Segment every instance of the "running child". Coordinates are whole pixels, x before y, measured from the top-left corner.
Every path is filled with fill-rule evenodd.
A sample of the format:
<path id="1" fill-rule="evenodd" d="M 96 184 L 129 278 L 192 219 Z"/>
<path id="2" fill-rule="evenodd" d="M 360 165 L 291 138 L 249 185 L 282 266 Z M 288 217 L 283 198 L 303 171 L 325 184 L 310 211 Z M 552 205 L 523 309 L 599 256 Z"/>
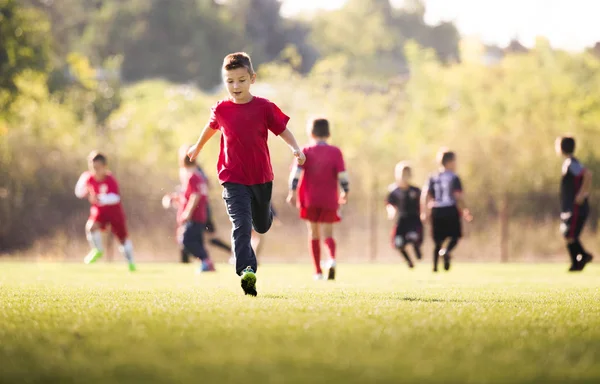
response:
<path id="1" fill-rule="evenodd" d="M 438 154 L 438 161 L 440 165 L 439 172 L 430 177 L 422 192 L 422 209 L 423 221 L 431 217 L 433 239 L 435 244 L 433 262 L 433 271 L 438 272 L 438 257 L 443 257 L 445 270 L 449 271 L 451 262 L 451 253 L 458 243 L 462 235 L 462 229 L 461 216 L 468 221 L 472 221 L 472 217 L 465 205 L 462 183 L 456 173 L 456 156 L 454 152 L 443 149 Z M 447 240 L 447 246 L 443 247 Z"/>
<path id="2" fill-rule="evenodd" d="M 184 166 L 181 170 L 180 176 L 182 184 L 179 196 L 178 207 L 177 220 L 180 230 L 181 242 L 184 249 L 192 255 L 202 262 L 197 272 L 216 270 L 204 246 L 204 236 L 208 215 L 207 205 L 208 197 L 208 186 L 204 177 L 198 170 L 195 162 L 184 156 L 183 161 Z"/>
<path id="3" fill-rule="evenodd" d="M 593 258 L 591 254 L 584 249 L 580 240 L 580 236 L 586 221 L 589 214 L 589 198 L 592 182 L 592 175 L 591 171 L 583 166 L 574 156 L 576 143 L 573 137 L 565 136 L 559 137 L 556 141 L 556 151 L 565 158 L 562 168 L 562 176 L 560 192 L 561 208 L 561 231 L 566 240 L 566 244 L 571 260 L 571 265 L 568 271 L 582 271 L 585 267 L 587 263 L 591 262 Z"/>
<path id="4" fill-rule="evenodd" d="M 246 295 L 257 296 L 256 279 L 257 263 L 256 256 L 251 246 L 251 233 L 253 228 L 259 233 L 266 233 L 272 224 L 271 198 L 274 178 L 267 141 L 269 131 L 283 139 L 289 146 L 300 164 L 304 163 L 305 157 L 291 132 L 287 128 L 288 117 L 273 103 L 266 99 L 252 95 L 250 89 L 256 78 L 250 57 L 245 53 L 234 53 L 225 57 L 222 69 L 223 79 L 230 97 L 217 103 L 212 109 L 209 121 L 203 130 L 196 144 L 187 152 L 192 161 L 196 158 L 204 146 L 217 131 L 221 131 L 221 147 L 217 167 L 219 180 L 223 187 L 223 196 L 232 226 L 232 235 L 233 251 L 236 258 L 236 273 L 241 276 L 241 286 Z"/>
<path id="5" fill-rule="evenodd" d="M 113 233 L 118 239 L 120 244 L 119 249 L 128 261 L 129 271 L 136 271 L 134 260 L 132 243 L 128 236 L 124 211 L 122 206 L 118 183 L 107 167 L 107 157 L 101 153 L 94 151 L 88 157 L 88 171 L 82 173 L 75 187 L 75 195 L 81 199 L 87 197 L 91 205 L 90 210 L 90 215 L 86 224 L 86 237 L 92 249 L 84 259 L 85 264 L 90 264 L 95 262 L 103 256 L 104 250 L 102 242 L 102 231 L 109 225 Z"/>
<path id="6" fill-rule="evenodd" d="M 396 182 L 389 187 L 389 193 L 386 200 L 386 207 L 389 220 L 398 219 L 393 231 L 393 245 L 401 253 L 408 263 L 409 268 L 413 268 L 414 265 L 406 249 L 407 244 L 411 244 L 414 250 L 417 259 L 421 260 L 422 226 L 420 211 L 420 202 L 421 190 L 410 183 L 412 176 L 412 171 L 410 166 L 404 162 L 399 162 L 395 168 L 395 174 Z"/>
<path id="7" fill-rule="evenodd" d="M 336 271 L 336 243 L 333 236 L 333 224 L 339 222 L 341 219 L 338 213 L 339 205 L 347 203 L 349 188 L 348 176 L 345 167 L 342 152 L 338 147 L 328 144 L 330 129 L 328 119 L 318 118 L 309 123 L 309 127 L 312 144 L 302 149 L 307 159 L 305 164 L 298 163 L 293 167 L 290 177 L 289 193 L 287 199 L 290 204 L 298 206 L 300 217 L 307 221 L 309 236 L 309 250 L 314 262 L 316 280 L 324 279 L 321 264 L 321 238 L 324 238 L 324 242 L 329 252 L 330 259 L 327 266 L 328 272 L 328 280 L 334 280 Z M 341 187 L 343 193 L 339 194 L 338 183 Z"/>

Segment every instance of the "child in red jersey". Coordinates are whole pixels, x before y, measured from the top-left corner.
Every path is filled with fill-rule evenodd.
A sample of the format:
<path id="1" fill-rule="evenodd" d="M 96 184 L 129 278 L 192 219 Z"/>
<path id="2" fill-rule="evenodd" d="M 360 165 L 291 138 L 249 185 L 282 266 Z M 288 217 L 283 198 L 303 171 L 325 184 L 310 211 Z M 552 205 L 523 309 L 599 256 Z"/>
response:
<path id="1" fill-rule="evenodd" d="M 341 221 L 338 211 L 340 204 L 346 204 L 349 186 L 342 153 L 340 149 L 327 143 L 330 136 L 329 121 L 321 118 L 312 121 L 310 125 L 312 144 L 302 149 L 307 159 L 305 164 L 296 164 L 290 176 L 290 190 L 287 200 L 291 205 L 297 204 L 301 218 L 308 221 L 310 245 L 309 250 L 313 258 L 316 272 L 315 279 L 319 280 L 323 279 L 320 257 L 320 240 L 322 234 L 330 255 L 330 260 L 328 268 L 328 280 L 334 280 L 336 263 L 335 259 L 336 245 L 333 235 L 333 223 Z M 341 196 L 339 193 L 338 182 L 342 189 Z M 296 189 L 298 196 L 296 200 Z"/>
<path id="2" fill-rule="evenodd" d="M 269 131 L 281 137 L 290 147 L 300 164 L 304 163 L 305 157 L 291 132 L 286 128 L 289 118 L 275 104 L 266 99 L 252 95 L 249 90 L 256 78 L 250 57 L 244 53 L 234 53 L 225 57 L 222 70 L 223 78 L 230 97 L 217 103 L 212 109 L 210 119 L 201 134 L 196 144 L 187 152 L 192 161 L 196 158 L 204 146 L 217 131 L 221 130 L 221 147 L 217 165 L 219 181 L 224 186 L 223 195 L 232 226 L 233 251 L 236 258 L 236 273 L 242 276 L 241 281 L 242 289 L 246 295 L 256 296 L 256 275 L 257 265 L 256 256 L 251 246 L 251 233 L 253 228 L 259 233 L 265 233 L 270 229 L 273 219 L 271 204 L 273 174 L 267 142 Z"/>
<path id="3" fill-rule="evenodd" d="M 133 257 L 133 249 L 132 244 L 128 237 L 124 212 L 122 207 L 118 183 L 108 169 L 106 156 L 95 151 L 88 156 L 88 170 L 81 175 L 75 187 L 75 195 L 82 200 L 87 196 L 91 205 L 89 218 L 86 227 L 86 236 L 92 249 L 83 261 L 87 264 L 93 263 L 103 256 L 102 236 L 101 232 L 108 225 L 121 244 L 119 248 L 128 261 L 130 271 L 135 271 L 136 269 Z"/>

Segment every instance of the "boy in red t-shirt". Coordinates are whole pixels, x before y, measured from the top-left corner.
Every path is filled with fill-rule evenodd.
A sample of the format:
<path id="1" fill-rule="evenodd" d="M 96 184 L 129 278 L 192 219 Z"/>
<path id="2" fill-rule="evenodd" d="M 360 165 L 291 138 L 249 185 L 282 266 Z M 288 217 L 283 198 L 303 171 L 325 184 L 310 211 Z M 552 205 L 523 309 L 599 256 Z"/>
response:
<path id="1" fill-rule="evenodd" d="M 181 175 L 181 192 L 179 196 L 177 218 L 177 222 L 182 231 L 182 244 L 185 249 L 194 256 L 202 261 L 199 271 L 205 270 L 212 271 L 214 267 L 204 246 L 204 234 L 208 217 L 207 214 L 208 190 L 208 186 L 204 177 L 198 170 L 196 163 L 185 156 Z"/>
<path id="2" fill-rule="evenodd" d="M 290 190 L 287 200 L 291 205 L 297 204 L 301 218 L 308 221 L 308 225 L 310 244 L 309 250 L 313 258 L 316 272 L 315 280 L 323 280 L 323 274 L 320 259 L 320 244 L 321 234 L 325 239 L 325 244 L 329 250 L 330 258 L 328 269 L 328 280 L 335 280 L 336 256 L 336 245 L 333 235 L 333 223 L 341 221 L 338 211 L 340 204 L 346 204 L 349 187 L 348 179 L 341 150 L 327 143 L 330 136 L 329 121 L 321 118 L 313 120 L 310 125 L 312 144 L 302 149 L 307 159 L 305 164 L 296 164 L 290 176 Z M 339 192 L 338 183 L 342 189 L 341 196 Z M 296 200 L 296 189 L 298 196 Z"/>
<path id="3" fill-rule="evenodd" d="M 211 137 L 219 130 L 222 134 L 217 168 L 219 180 L 224 187 L 223 196 L 233 228 L 232 233 L 233 250 L 236 258 L 236 273 L 241 276 L 241 284 L 245 294 L 256 296 L 256 275 L 257 265 L 256 256 L 251 246 L 251 233 L 253 228 L 259 233 L 265 233 L 270 229 L 273 219 L 271 204 L 273 174 L 267 142 L 269 131 L 279 136 L 289 145 L 300 164 L 304 163 L 305 157 L 291 132 L 286 128 L 289 118 L 275 104 L 266 99 L 252 95 L 249 90 L 256 78 L 250 57 L 245 53 L 234 53 L 225 57 L 222 70 L 223 79 L 230 97 L 217 103 L 211 110 L 210 120 L 203 130 L 196 144 L 192 146 L 188 152 L 190 159 L 194 160 Z"/>
<path id="4" fill-rule="evenodd" d="M 88 170 L 81 175 L 75 187 L 75 195 L 82 200 L 87 196 L 91 205 L 89 218 L 86 224 L 86 236 L 92 249 L 83 261 L 87 264 L 93 263 L 103 256 L 102 232 L 109 224 L 113 233 L 118 239 L 120 243 L 120 250 L 128 261 L 130 271 L 135 271 L 136 267 L 134 262 L 132 244 L 128 237 L 124 212 L 122 207 L 118 183 L 108 169 L 106 156 L 95 151 L 88 156 Z"/>

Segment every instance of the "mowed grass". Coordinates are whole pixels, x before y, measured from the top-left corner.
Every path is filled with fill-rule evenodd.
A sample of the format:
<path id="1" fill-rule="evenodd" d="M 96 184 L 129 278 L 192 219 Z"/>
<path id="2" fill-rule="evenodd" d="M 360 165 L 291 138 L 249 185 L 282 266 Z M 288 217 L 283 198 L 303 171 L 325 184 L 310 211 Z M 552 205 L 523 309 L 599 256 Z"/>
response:
<path id="1" fill-rule="evenodd" d="M 259 298 L 245 297 L 239 287 L 239 281 L 229 266 L 220 265 L 218 273 L 195 276 L 193 266 L 162 264 L 140 264 L 138 273 L 130 274 L 123 264 L 86 266 L 70 264 L 26 264 L 0 263 L 0 383 L 408 383 L 600 383 L 600 268 L 593 264 L 581 274 L 567 274 L 565 265 L 528 265 L 456 264 L 450 273 L 431 274 L 429 262 L 410 271 L 403 265 L 341 265 L 337 282 L 313 282 L 309 265 L 265 265 L 259 269 Z"/>

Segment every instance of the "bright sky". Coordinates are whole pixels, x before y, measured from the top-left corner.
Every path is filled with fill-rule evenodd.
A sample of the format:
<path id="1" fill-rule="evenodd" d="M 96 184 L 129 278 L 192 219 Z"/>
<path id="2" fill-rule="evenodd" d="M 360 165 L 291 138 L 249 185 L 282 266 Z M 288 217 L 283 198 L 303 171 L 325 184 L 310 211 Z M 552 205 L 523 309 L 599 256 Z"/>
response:
<path id="1" fill-rule="evenodd" d="M 554 47 L 571 50 L 580 50 L 592 46 L 600 40 L 600 1 L 596 0 L 425 0 L 426 8 L 426 21 L 433 24 L 443 21 L 454 21 L 462 34 L 479 36 L 484 42 L 505 45 L 516 35 L 525 46 L 533 46 L 536 36 L 546 36 Z M 283 0 L 282 12 L 286 17 L 300 12 L 321 9 L 335 9 L 342 6 L 346 0 Z M 403 0 L 392 0 L 392 3 L 401 4 Z"/>

